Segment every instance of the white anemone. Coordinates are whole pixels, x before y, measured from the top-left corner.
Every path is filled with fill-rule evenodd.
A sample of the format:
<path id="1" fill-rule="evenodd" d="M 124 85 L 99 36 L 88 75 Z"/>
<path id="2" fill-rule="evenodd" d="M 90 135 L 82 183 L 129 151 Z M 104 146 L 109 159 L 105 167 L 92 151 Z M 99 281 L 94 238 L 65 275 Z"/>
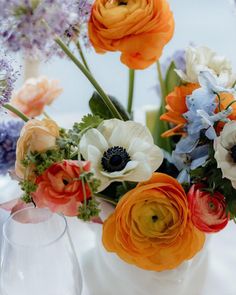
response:
<path id="1" fill-rule="evenodd" d="M 217 84 L 223 87 L 231 87 L 234 83 L 236 79 L 235 75 L 232 71 L 232 66 L 228 59 L 223 56 L 219 55 L 210 49 L 202 46 L 203 47 L 189 47 L 186 51 L 186 73 L 180 70 L 176 71 L 182 80 L 192 83 L 198 83 L 198 77 L 200 72 L 204 71 L 208 71 L 217 79 Z"/>
<path id="2" fill-rule="evenodd" d="M 96 178 L 102 181 L 98 191 L 104 190 L 111 183 L 115 181 L 129 181 L 138 182 L 148 180 L 152 174 L 161 164 L 163 160 L 163 154 L 161 149 L 154 144 L 151 134 L 147 128 L 139 123 L 132 121 L 126 121 L 126 122 L 116 119 L 104 120 L 98 127 L 97 129 L 89 129 L 82 137 L 80 143 L 80 151 L 85 160 L 91 161 L 91 166 Z"/>
<path id="3" fill-rule="evenodd" d="M 214 142 L 215 155 L 214 155 L 217 162 L 218 168 L 220 168 L 222 171 L 223 176 L 231 181 L 233 187 L 236 188 L 236 123 L 235 121 L 231 121 L 224 126 L 223 130 L 220 135 Z"/>

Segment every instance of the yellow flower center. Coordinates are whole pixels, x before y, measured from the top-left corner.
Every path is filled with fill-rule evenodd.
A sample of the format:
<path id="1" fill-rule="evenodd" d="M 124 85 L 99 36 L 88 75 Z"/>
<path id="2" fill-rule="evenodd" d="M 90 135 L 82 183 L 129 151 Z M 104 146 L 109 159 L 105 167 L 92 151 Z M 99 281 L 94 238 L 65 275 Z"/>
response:
<path id="1" fill-rule="evenodd" d="M 175 223 L 176 217 L 178 214 L 175 208 L 173 208 L 170 204 L 163 202 L 143 202 L 145 203 L 140 203 L 135 206 L 132 211 L 132 217 L 139 231 L 144 235 L 148 237 L 157 237 L 163 234 L 169 228 Z"/>

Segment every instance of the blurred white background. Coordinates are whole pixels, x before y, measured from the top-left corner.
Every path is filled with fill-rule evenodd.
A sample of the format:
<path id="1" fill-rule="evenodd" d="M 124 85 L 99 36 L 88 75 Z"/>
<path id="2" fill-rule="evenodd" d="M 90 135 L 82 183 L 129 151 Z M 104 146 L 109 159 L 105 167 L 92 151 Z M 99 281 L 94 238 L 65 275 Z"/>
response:
<path id="1" fill-rule="evenodd" d="M 191 42 L 197 45 L 206 45 L 221 54 L 226 56 L 231 59 L 236 70 L 236 12 L 230 0 L 199 0 L 195 1 L 183 0 L 169 0 L 172 9 L 174 13 L 176 24 L 175 34 L 173 39 L 165 48 L 161 61 L 171 54 L 177 49 L 185 48 Z M 93 89 L 90 84 L 73 64 L 68 60 L 55 58 L 46 64 L 41 65 L 41 73 L 53 78 L 60 80 L 65 92 L 60 97 L 48 111 L 51 115 L 55 114 L 57 118 L 60 113 L 74 113 L 73 119 L 80 114 L 88 112 L 88 101 L 93 91 Z M 128 70 L 119 60 L 119 53 L 108 53 L 104 55 L 98 55 L 92 49 L 88 52 L 86 52 L 87 60 L 94 75 L 103 87 L 107 93 L 112 94 L 122 101 L 126 106 L 127 100 L 128 76 Z M 146 104 L 154 104 L 158 103 L 158 99 L 155 87 L 157 80 L 156 66 L 154 65 L 143 71 L 137 71 L 134 106 L 139 109 Z M 22 82 L 22 78 L 18 82 L 18 87 Z"/>

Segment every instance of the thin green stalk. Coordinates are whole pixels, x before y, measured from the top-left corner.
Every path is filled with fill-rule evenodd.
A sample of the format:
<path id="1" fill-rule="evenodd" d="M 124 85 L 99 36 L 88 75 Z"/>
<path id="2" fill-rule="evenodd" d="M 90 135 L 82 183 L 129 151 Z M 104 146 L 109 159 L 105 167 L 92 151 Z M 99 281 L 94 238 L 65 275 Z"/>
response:
<path id="1" fill-rule="evenodd" d="M 128 97 L 128 101 L 127 110 L 129 114 L 132 114 L 133 96 L 134 92 L 135 74 L 135 70 L 131 69 L 129 69 L 129 84 Z"/>
<path id="2" fill-rule="evenodd" d="M 26 122 L 29 121 L 29 118 L 24 114 L 13 106 L 9 104 L 4 104 L 3 106 L 4 108 L 9 110 L 10 111 L 15 114 L 24 121 Z"/>
<path id="3" fill-rule="evenodd" d="M 162 74 L 161 67 L 159 60 L 157 62 L 157 68 L 159 80 L 160 85 L 161 89 L 162 98 L 161 103 L 161 112 L 164 113 L 165 111 L 165 98 L 167 94 L 166 91 L 167 93 L 164 81 Z"/>
<path id="4" fill-rule="evenodd" d="M 117 204 L 117 202 L 107 197 L 102 195 L 102 194 L 97 193 L 93 195 L 100 199 L 107 202 L 112 204 L 116 206 Z"/>
<path id="5" fill-rule="evenodd" d="M 71 60 L 81 71 L 87 78 L 91 83 L 100 95 L 103 101 L 109 109 L 114 117 L 115 118 L 122 120 L 124 119 L 122 117 L 110 99 L 98 83 L 91 74 L 86 68 L 75 56 L 70 50 L 66 44 L 59 38 L 56 38 L 55 41 L 60 47 L 64 52 Z"/>
<path id="6" fill-rule="evenodd" d="M 83 51 L 83 50 L 79 41 L 78 39 L 75 43 L 78 50 L 80 56 L 84 65 L 89 72 L 91 72 L 90 70 L 84 54 Z"/>
<path id="7" fill-rule="evenodd" d="M 161 100 L 160 109 L 157 115 L 156 123 L 155 142 L 157 144 L 163 149 L 169 152 L 171 152 L 171 143 L 169 138 L 163 138 L 161 135 L 161 134 L 169 129 L 168 123 L 166 121 L 160 120 L 160 116 L 166 111 L 165 108 L 165 98 L 167 94 L 167 92 L 164 80 L 162 75 L 161 66 L 159 61 L 157 61 L 157 69 L 159 81 L 161 89 Z"/>

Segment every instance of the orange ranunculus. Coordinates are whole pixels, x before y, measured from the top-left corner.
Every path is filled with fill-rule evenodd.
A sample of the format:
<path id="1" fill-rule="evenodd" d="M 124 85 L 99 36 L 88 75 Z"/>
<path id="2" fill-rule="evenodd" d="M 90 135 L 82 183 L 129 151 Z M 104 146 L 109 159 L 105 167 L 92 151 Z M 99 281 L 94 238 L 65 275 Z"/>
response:
<path id="1" fill-rule="evenodd" d="M 103 229 L 103 244 L 108 251 L 117 253 L 124 261 L 144 269 L 156 271 L 161 271 L 175 268 L 185 260 L 190 259 L 203 247 L 205 239 L 205 235 L 192 225 L 189 215 L 187 197 L 181 185 L 173 178 L 165 174 L 158 173 L 154 173 L 150 180 L 142 183 L 122 197 L 117 206 L 114 213 L 105 221 Z"/>
<path id="2" fill-rule="evenodd" d="M 37 207 L 42 208 L 47 207 L 52 211 L 62 213 L 67 216 L 77 216 L 79 207 L 84 200 L 82 181 L 80 179 L 81 172 L 81 167 L 79 166 L 77 161 L 67 161 L 65 160 L 60 163 L 56 163 L 52 165 L 41 175 L 36 179 L 37 189 L 33 194 L 33 199 Z M 90 171 L 90 162 L 83 162 L 83 171 Z M 85 190 L 86 198 L 89 198 L 91 195 L 88 185 L 89 184 L 85 184 Z"/>
<path id="3" fill-rule="evenodd" d="M 91 42 L 97 53 L 104 53 L 107 51 L 121 51 L 121 61 L 130 68 L 135 69 L 145 69 L 161 57 L 164 46 L 169 42 L 173 35 L 174 29 L 174 22 L 173 15 L 166 0 L 149 0 L 145 1 L 141 0 L 95 0 L 92 10 L 89 25 L 89 35 Z"/>
<path id="4" fill-rule="evenodd" d="M 37 78 L 32 78 L 27 80 L 19 90 L 14 93 L 12 98 L 11 103 L 29 117 L 33 117 L 38 116 L 42 114 L 46 105 L 50 105 L 56 98 L 58 96 L 61 94 L 62 90 L 57 80 L 49 80 L 45 77 L 41 77 Z"/>
<path id="5" fill-rule="evenodd" d="M 226 109 L 229 104 L 234 101 L 235 101 L 234 95 L 231 93 L 221 93 L 220 95 L 221 101 L 220 106 L 220 110 L 219 107 L 217 107 L 216 112 L 218 112 Z M 231 106 L 232 110 L 231 114 L 227 117 L 231 120 L 236 120 L 236 103 L 233 103 Z M 217 134 L 220 134 L 225 124 L 224 122 L 218 122 L 216 129 Z M 217 102 L 219 101 L 217 97 Z"/>
<path id="6" fill-rule="evenodd" d="M 187 96 L 192 94 L 192 92 L 198 88 L 199 88 L 199 84 L 189 83 L 188 84 L 177 87 L 175 87 L 174 91 L 169 94 L 166 98 L 166 106 L 167 112 L 165 113 L 161 116 L 161 120 L 164 120 L 176 125 L 176 126 L 162 134 L 163 137 L 167 137 L 178 134 L 182 135 L 183 134 L 184 134 L 182 127 L 186 124 L 186 120 L 183 116 L 184 113 L 188 111 L 186 104 L 186 98 Z"/>

